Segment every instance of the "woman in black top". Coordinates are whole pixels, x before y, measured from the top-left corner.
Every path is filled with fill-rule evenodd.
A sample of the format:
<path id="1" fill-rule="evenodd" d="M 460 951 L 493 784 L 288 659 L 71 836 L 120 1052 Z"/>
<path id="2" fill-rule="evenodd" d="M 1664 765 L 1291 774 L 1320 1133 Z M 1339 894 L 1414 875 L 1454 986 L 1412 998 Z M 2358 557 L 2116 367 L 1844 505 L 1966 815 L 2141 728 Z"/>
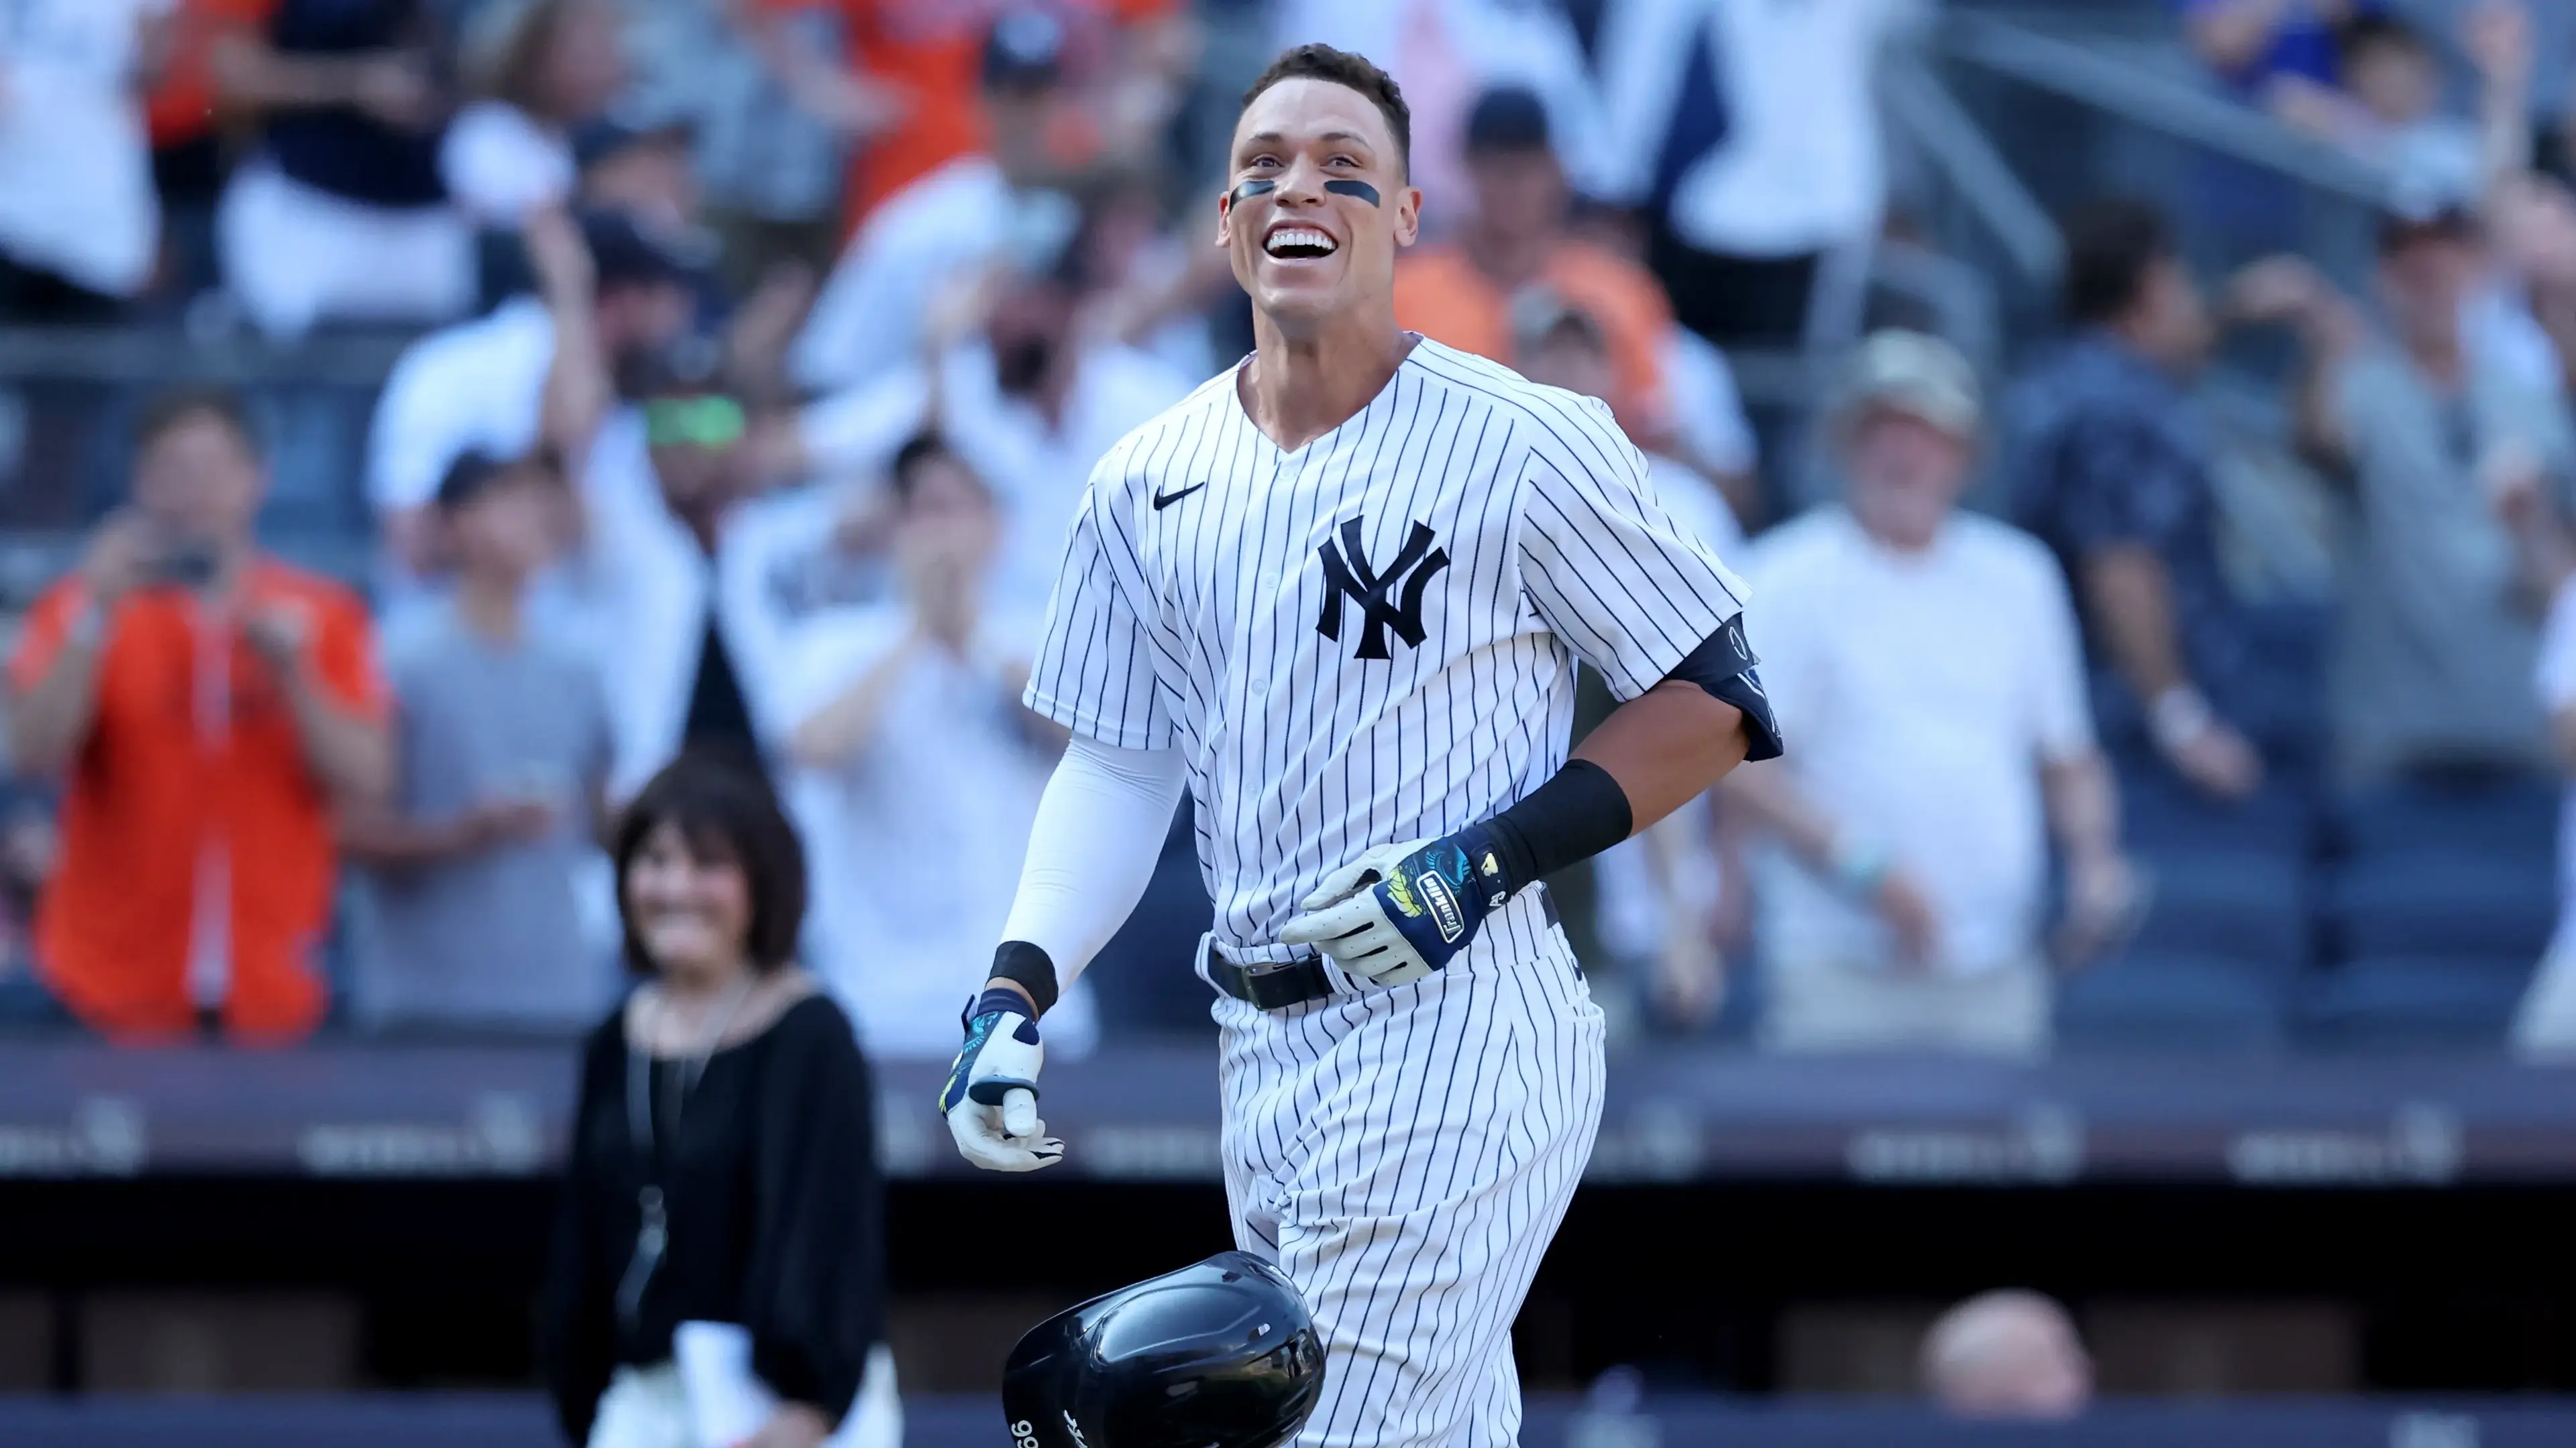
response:
<path id="1" fill-rule="evenodd" d="M 626 811 L 614 847 L 627 961 L 646 980 L 588 1042 L 546 1305 L 545 1364 L 562 1423 L 571 1442 L 602 1448 L 696 1443 L 672 1353 L 680 1323 L 735 1323 L 750 1336 L 750 1368 L 780 1402 L 749 1448 L 815 1448 L 849 1415 L 883 1331 L 883 1217 L 869 1077 L 847 1019 L 791 959 L 806 901 L 803 851 L 765 786 L 722 763 L 684 757 L 653 780 Z M 868 1399 L 891 1411 L 890 1363 L 881 1352 Z"/>

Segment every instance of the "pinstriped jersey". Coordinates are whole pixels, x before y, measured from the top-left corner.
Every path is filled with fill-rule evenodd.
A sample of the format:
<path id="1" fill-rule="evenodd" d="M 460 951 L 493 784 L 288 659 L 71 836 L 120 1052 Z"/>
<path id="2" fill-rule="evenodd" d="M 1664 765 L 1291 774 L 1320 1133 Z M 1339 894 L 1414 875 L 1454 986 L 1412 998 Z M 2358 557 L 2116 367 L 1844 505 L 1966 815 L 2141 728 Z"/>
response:
<path id="1" fill-rule="evenodd" d="M 1280 449 L 1250 421 L 1229 371 L 1126 438 L 1097 464 L 1069 536 L 1025 702 L 1076 733 L 1115 747 L 1183 749 L 1195 802 L 1198 853 L 1223 944 L 1263 948 L 1327 871 L 1374 846 L 1446 834 L 1509 805 L 1564 765 L 1573 714 L 1575 660 L 1596 666 L 1623 701 L 1647 690 L 1742 608 L 1743 586 L 1656 502 L 1643 460 L 1600 401 L 1532 383 L 1493 362 L 1422 340 L 1362 411 L 1299 449 Z"/>

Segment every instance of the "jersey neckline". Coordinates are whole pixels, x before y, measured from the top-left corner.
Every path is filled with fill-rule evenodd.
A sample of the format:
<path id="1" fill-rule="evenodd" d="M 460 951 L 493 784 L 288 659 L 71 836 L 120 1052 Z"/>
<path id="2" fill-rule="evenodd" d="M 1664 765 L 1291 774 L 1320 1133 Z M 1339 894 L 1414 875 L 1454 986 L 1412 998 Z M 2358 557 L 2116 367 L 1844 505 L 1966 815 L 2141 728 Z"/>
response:
<path id="1" fill-rule="evenodd" d="M 1342 431 L 1369 417 L 1393 397 L 1398 382 L 1431 341 L 1421 333 L 1407 330 L 1403 334 L 1413 341 L 1383 386 L 1362 407 L 1331 428 L 1295 448 L 1284 448 L 1263 429 L 1246 405 L 1240 390 L 1245 371 L 1258 357 L 1257 349 L 1244 355 L 1224 376 L 1227 405 L 1263 446 L 1279 459 L 1296 459 L 1337 437 Z"/>

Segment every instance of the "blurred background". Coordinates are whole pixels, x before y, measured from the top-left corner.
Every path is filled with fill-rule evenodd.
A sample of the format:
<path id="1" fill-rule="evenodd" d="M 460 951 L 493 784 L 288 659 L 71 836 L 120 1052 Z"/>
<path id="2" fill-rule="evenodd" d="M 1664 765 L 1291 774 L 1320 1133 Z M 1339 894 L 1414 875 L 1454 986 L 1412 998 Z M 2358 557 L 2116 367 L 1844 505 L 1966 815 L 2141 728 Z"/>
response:
<path id="1" fill-rule="evenodd" d="M 624 989 L 609 879 L 591 827 L 681 748 L 729 749 L 770 781 L 807 839 L 815 901 L 803 956 L 860 1027 L 889 1187 L 889 1332 L 914 1445 L 998 1442 L 990 1392 L 1016 1334 L 1064 1304 L 1225 1247 L 1211 1024 L 1189 961 L 1209 918 L 1186 805 L 1145 903 L 1050 1022 L 1049 1116 L 1072 1154 L 1041 1183 L 972 1173 L 930 1108 L 1058 739 L 1016 702 L 1061 537 L 1093 462 L 1251 346 L 1250 311 L 1211 243 L 1236 98 L 1283 45 L 1321 39 L 1385 63 L 1411 99 L 1426 235 L 1397 276 L 1403 325 L 1610 402 L 1672 511 L 1755 584 L 1750 624 L 1792 751 L 1554 886 L 1612 1024 L 1610 1102 L 1590 1172 L 1516 1328 L 1533 1444 L 2182 1443 L 2446 1448 L 2576 1442 L 2576 937 L 2561 938 L 2560 777 L 2576 763 L 2576 428 L 2576 5 L 2530 0 L 0 0 L 0 604 L 11 632 L 0 823 L 0 1441 L 16 1444 L 551 1443 L 531 1338 L 581 1040 Z M 261 604 L 230 667 L 169 603 L 210 569 L 171 518 L 251 551 Z"/>

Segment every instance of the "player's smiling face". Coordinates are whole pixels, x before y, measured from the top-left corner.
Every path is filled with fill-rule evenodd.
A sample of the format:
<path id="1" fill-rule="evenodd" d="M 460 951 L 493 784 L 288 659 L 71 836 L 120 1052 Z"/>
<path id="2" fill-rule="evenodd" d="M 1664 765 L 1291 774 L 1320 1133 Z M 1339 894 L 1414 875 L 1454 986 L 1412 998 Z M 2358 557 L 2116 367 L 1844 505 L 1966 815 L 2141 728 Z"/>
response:
<path id="1" fill-rule="evenodd" d="M 1417 235 L 1421 194 L 1409 185 L 1390 128 L 1373 102 L 1350 87 L 1299 77 L 1273 85 L 1248 106 L 1236 127 L 1228 192 L 1220 200 L 1219 244 L 1228 248 L 1235 276 L 1262 313 L 1293 328 L 1371 301 L 1390 306 L 1395 253 Z"/>

